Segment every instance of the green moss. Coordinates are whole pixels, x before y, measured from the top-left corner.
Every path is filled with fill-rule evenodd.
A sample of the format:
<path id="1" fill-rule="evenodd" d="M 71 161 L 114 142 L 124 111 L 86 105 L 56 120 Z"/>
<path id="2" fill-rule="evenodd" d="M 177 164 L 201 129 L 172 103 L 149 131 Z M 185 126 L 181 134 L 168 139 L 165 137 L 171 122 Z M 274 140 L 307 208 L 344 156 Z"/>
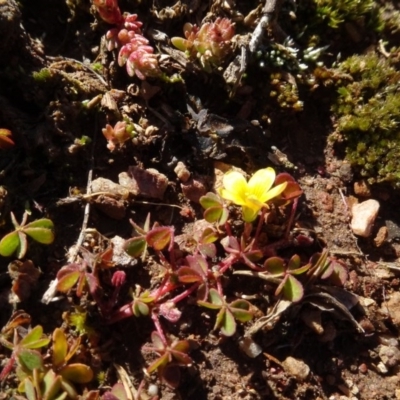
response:
<path id="1" fill-rule="evenodd" d="M 366 55 L 348 57 L 340 66 L 340 72 L 350 74 L 353 80 L 346 85 L 339 88 L 337 102 L 333 105 L 333 110 L 337 118 L 337 128 L 344 135 L 347 145 L 346 152 L 347 158 L 359 171 L 361 175 L 368 178 L 370 183 L 383 182 L 389 182 L 395 186 L 400 187 L 400 88 L 400 72 L 391 64 L 390 60 L 381 58 L 376 53 L 370 53 Z"/>
<path id="2" fill-rule="evenodd" d="M 373 23 L 377 31 L 382 29 L 382 23 L 379 22 L 378 9 L 376 8 L 374 0 L 337 0 L 333 2 L 330 0 L 314 0 L 316 7 L 316 18 L 323 21 L 326 21 L 330 27 L 336 29 L 340 27 L 343 23 L 353 21 L 359 21 L 362 19 L 367 18 L 375 23 Z"/>
<path id="3" fill-rule="evenodd" d="M 49 80 L 52 76 L 52 74 L 48 68 L 42 68 L 42 69 L 36 72 L 33 72 L 32 77 L 33 75 L 34 80 L 38 82 L 45 82 Z"/>

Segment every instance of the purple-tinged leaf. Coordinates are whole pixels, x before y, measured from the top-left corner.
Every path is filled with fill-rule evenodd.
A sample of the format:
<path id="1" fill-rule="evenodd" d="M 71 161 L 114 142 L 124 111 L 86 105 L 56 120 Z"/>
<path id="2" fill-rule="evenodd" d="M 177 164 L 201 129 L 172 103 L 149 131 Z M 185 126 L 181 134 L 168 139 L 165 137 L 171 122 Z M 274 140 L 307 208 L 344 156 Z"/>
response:
<path id="1" fill-rule="evenodd" d="M 169 364 L 159 370 L 159 374 L 162 381 L 166 384 L 173 389 L 177 388 L 179 384 L 181 375 L 180 372 L 179 366 L 178 366 L 174 364 Z"/>
<path id="2" fill-rule="evenodd" d="M 167 364 L 169 360 L 169 355 L 167 352 L 160 357 L 155 360 L 147 369 L 147 371 L 149 374 L 153 372 L 159 368 Z"/>
<path id="3" fill-rule="evenodd" d="M 288 267 L 287 265 L 288 270 L 294 270 L 299 268 L 301 264 L 301 260 L 299 255 L 296 254 L 292 256 L 288 263 Z"/>
<path id="4" fill-rule="evenodd" d="M 177 273 L 179 282 L 185 283 L 189 283 L 202 282 L 203 280 L 202 276 L 200 276 L 198 272 L 193 269 L 189 267 L 184 266 L 178 269 Z"/>
<path id="5" fill-rule="evenodd" d="M 199 201 L 201 205 L 204 209 L 208 209 L 212 207 L 220 207 L 224 204 L 222 200 L 219 196 L 214 193 L 210 192 L 209 192 L 205 194 L 207 195 L 202 196 Z"/>
<path id="6" fill-rule="evenodd" d="M 151 230 L 151 231 L 147 233 L 146 238 L 147 244 L 153 248 L 158 251 L 160 251 L 167 247 L 171 240 L 172 234 L 171 228 L 169 227 L 156 227 Z"/>
<path id="7" fill-rule="evenodd" d="M 74 271 L 66 274 L 60 278 L 57 277 L 59 280 L 56 287 L 58 291 L 64 292 L 68 292 L 77 282 L 81 274 L 82 273 L 78 271 Z"/>

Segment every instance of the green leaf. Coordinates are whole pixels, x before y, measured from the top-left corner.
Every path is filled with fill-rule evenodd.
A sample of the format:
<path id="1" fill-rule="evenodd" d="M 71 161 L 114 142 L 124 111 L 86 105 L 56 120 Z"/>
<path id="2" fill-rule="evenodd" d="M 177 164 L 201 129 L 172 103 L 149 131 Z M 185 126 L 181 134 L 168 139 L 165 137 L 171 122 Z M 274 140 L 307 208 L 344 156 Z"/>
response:
<path id="1" fill-rule="evenodd" d="M 222 199 L 216 194 L 211 192 L 209 192 L 205 194 L 207 195 L 202 196 L 199 201 L 201 205 L 204 209 L 208 209 L 212 207 L 221 206 L 223 205 Z"/>
<path id="2" fill-rule="evenodd" d="M 179 37 L 172 37 L 171 39 L 171 43 L 179 50 L 185 52 L 188 46 L 188 42 L 186 39 Z"/>
<path id="3" fill-rule="evenodd" d="M 36 220 L 29 223 L 30 224 L 25 225 L 24 230 L 27 228 L 41 228 L 49 230 L 53 230 L 54 229 L 54 225 L 52 221 L 49 219 L 44 218 L 42 219 Z"/>
<path id="4" fill-rule="evenodd" d="M 282 291 L 284 298 L 288 300 L 293 302 L 297 302 L 301 300 L 304 294 L 304 290 L 302 285 L 300 281 L 299 281 L 294 277 L 290 275 L 288 275 Z"/>
<path id="5" fill-rule="evenodd" d="M 56 375 L 54 371 L 50 369 L 46 372 L 46 373 L 43 378 L 43 398 L 46 399 L 54 399 L 59 394 L 61 387 L 61 376 Z"/>
<path id="6" fill-rule="evenodd" d="M 169 355 L 167 352 L 160 357 L 155 360 L 147 369 L 147 371 L 149 374 L 153 372 L 159 368 L 167 364 L 169 359 Z"/>
<path id="7" fill-rule="evenodd" d="M 41 325 L 37 325 L 31 330 L 28 333 L 19 343 L 20 347 L 31 348 L 35 348 L 44 347 L 42 346 L 38 346 L 34 347 L 35 344 L 42 339 L 43 333 L 43 329 Z"/>
<path id="8" fill-rule="evenodd" d="M 225 311 L 222 316 L 220 323 L 220 329 L 222 334 L 229 337 L 233 335 L 236 331 L 236 324 L 235 319 L 232 313 L 227 309 L 225 309 Z"/>
<path id="9" fill-rule="evenodd" d="M 6 235 L 1 239 L 0 244 L 0 255 L 7 257 L 11 256 L 17 249 L 19 245 L 20 239 L 19 241 L 19 236 L 17 230 Z"/>
<path id="10" fill-rule="evenodd" d="M 124 244 L 124 249 L 127 254 L 132 257 L 137 257 L 141 256 L 146 249 L 147 245 L 146 239 L 143 237 L 133 237 L 135 238 L 128 239 Z"/>
<path id="11" fill-rule="evenodd" d="M 52 362 L 54 367 L 59 367 L 66 362 L 65 358 L 66 358 L 68 350 L 68 343 L 65 334 L 62 329 L 56 328 L 53 333 L 52 338 L 53 342 L 52 349 L 53 353 L 52 354 Z"/>
<path id="12" fill-rule="evenodd" d="M 35 369 L 41 369 L 43 366 L 43 361 L 42 356 L 37 350 L 25 349 L 20 349 L 17 356 L 18 361 L 22 367 L 32 371 Z"/>
<path id="13" fill-rule="evenodd" d="M 147 244 L 153 248 L 154 250 L 159 251 L 163 250 L 170 242 L 171 240 L 171 228 L 169 227 L 156 227 L 151 230 L 151 231 L 147 233 L 146 238 Z"/>
<path id="14" fill-rule="evenodd" d="M 54 234 L 53 230 L 47 228 L 37 227 L 25 227 L 24 226 L 23 231 L 25 233 L 33 239 L 38 242 L 42 244 L 51 244 L 54 240 Z"/>
<path id="15" fill-rule="evenodd" d="M 229 304 L 229 308 L 236 320 L 237 320 L 244 323 L 252 319 L 253 318 L 253 314 L 249 309 L 251 308 L 251 304 L 247 301 L 246 300 L 238 299 Z"/>
<path id="16" fill-rule="evenodd" d="M 269 257 L 264 263 L 264 269 L 268 271 L 271 275 L 278 277 L 283 275 L 285 271 L 285 269 L 284 264 L 282 259 L 278 257 Z"/>
<path id="17" fill-rule="evenodd" d="M 212 304 L 213 304 L 217 306 L 221 306 L 225 304 L 225 302 L 223 298 L 216 289 L 212 288 L 211 290 L 210 288 L 209 296 Z"/>
<path id="18" fill-rule="evenodd" d="M 34 387 L 33 383 L 30 378 L 31 377 L 28 377 L 23 381 L 24 385 L 25 386 L 23 386 L 25 394 L 28 400 L 37 400 L 36 391 Z"/>
<path id="19" fill-rule="evenodd" d="M 296 254 L 294 255 L 293 255 L 289 261 L 288 266 L 287 265 L 288 270 L 295 270 L 299 268 L 301 264 L 301 262 L 300 257 Z"/>
<path id="20" fill-rule="evenodd" d="M 216 310 L 221 308 L 221 306 L 210 303 L 202 300 L 198 300 L 197 303 L 200 306 L 206 307 L 207 308 Z"/>
<path id="21" fill-rule="evenodd" d="M 74 271 L 65 275 L 61 278 L 60 279 L 56 286 L 58 291 L 65 292 L 69 291 L 76 283 L 78 280 L 81 274 L 82 273 L 78 271 Z"/>
<path id="22" fill-rule="evenodd" d="M 133 304 L 133 306 L 132 310 L 135 316 L 137 317 L 141 316 L 145 316 L 149 315 L 150 309 L 148 305 L 139 300 L 135 300 Z"/>
<path id="23" fill-rule="evenodd" d="M 230 308 L 231 311 L 234 316 L 234 318 L 240 322 L 244 323 L 250 321 L 253 317 L 253 313 L 249 311 L 241 309 L 236 309 Z"/>
<path id="24" fill-rule="evenodd" d="M 214 206 L 206 209 L 204 213 L 204 218 L 207 222 L 212 223 L 219 221 L 221 219 L 223 212 L 223 206 L 222 208 L 219 204 L 218 206 Z"/>
<path id="25" fill-rule="evenodd" d="M 81 384 L 90 382 L 93 378 L 93 373 L 92 369 L 88 366 L 84 364 L 78 363 L 74 363 L 66 366 L 61 369 L 59 373 L 63 378 L 75 383 L 81 383 Z"/>

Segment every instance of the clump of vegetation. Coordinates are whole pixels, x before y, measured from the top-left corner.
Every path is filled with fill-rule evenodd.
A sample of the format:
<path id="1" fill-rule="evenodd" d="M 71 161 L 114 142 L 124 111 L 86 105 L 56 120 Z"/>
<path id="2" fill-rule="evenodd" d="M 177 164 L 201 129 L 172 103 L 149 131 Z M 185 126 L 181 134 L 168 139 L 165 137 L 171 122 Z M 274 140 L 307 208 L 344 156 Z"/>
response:
<path id="1" fill-rule="evenodd" d="M 354 0 L 341 0 L 333 3 L 329 0 L 315 0 L 316 8 L 316 17 L 321 20 L 326 21 L 331 28 L 339 28 L 344 22 L 353 21 L 357 21 L 368 16 L 371 17 L 376 8 L 375 1 L 371 0 L 362 1 Z"/>
<path id="2" fill-rule="evenodd" d="M 346 153 L 348 159 L 363 177 L 367 178 L 370 183 L 388 182 L 396 187 L 400 187 L 400 150 L 398 145 L 399 137 L 400 113 L 400 73 L 390 61 L 380 57 L 374 53 L 363 55 L 357 55 L 350 57 L 340 65 L 340 71 L 349 74 L 353 77 L 353 81 L 339 88 L 339 95 L 333 110 L 338 117 L 337 126 L 338 131 L 342 133 L 347 143 Z"/>
<path id="3" fill-rule="evenodd" d="M 219 65 L 223 60 L 231 51 L 231 40 L 235 33 L 234 23 L 226 18 L 218 18 L 213 22 L 205 22 L 200 28 L 187 22 L 183 27 L 185 39 L 180 37 L 173 37 L 171 40 L 172 44 L 180 50 L 185 52 L 187 56 L 193 59 L 198 59 L 205 70 L 210 71 L 212 65 Z"/>

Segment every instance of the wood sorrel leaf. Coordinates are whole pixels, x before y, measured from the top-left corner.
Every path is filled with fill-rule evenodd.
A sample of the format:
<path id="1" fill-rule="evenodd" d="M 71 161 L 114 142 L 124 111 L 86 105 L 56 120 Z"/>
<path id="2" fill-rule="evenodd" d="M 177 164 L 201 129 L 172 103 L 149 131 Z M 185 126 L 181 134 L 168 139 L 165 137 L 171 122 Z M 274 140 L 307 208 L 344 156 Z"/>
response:
<path id="1" fill-rule="evenodd" d="M 61 388 L 61 384 L 62 378 L 61 376 L 55 374 L 53 370 L 49 369 L 47 373 L 43 376 L 43 398 L 46 399 L 62 400 L 67 398 L 68 394 L 64 392 L 60 396 L 59 393 Z"/>
<path id="2" fill-rule="evenodd" d="M 50 341 L 50 339 L 48 338 L 43 338 L 43 330 L 42 326 L 38 325 L 37 324 L 19 343 L 19 345 L 25 348 L 34 349 L 46 346 Z"/>
<path id="3" fill-rule="evenodd" d="M 28 369 L 28 370 L 32 371 L 35 369 L 41 369 L 43 366 L 43 361 L 42 356 L 37 350 L 25 349 L 21 349 L 18 353 L 17 357 L 18 361 L 23 367 Z"/>
<path id="4" fill-rule="evenodd" d="M 60 277 L 59 281 L 56 286 L 58 291 L 65 292 L 69 291 L 76 283 L 80 277 L 81 273 L 80 271 L 75 271 L 64 275 L 61 279 Z"/>
<path id="5" fill-rule="evenodd" d="M 237 320 L 244 323 L 252 319 L 254 314 L 250 311 L 251 305 L 248 301 L 240 299 L 231 302 L 229 306 L 229 307 L 236 320 Z"/>
<path id="6" fill-rule="evenodd" d="M 223 205 L 222 199 L 217 195 L 215 193 L 209 192 L 207 194 L 201 197 L 199 201 L 201 205 L 204 209 L 208 209 L 212 207 L 221 206 Z"/>
<path id="7" fill-rule="evenodd" d="M 169 386 L 173 389 L 176 389 L 179 385 L 181 375 L 180 370 L 178 366 L 173 364 L 169 364 L 160 370 L 160 376 L 162 380 L 163 381 Z"/>
<path id="8" fill-rule="evenodd" d="M 207 208 L 204 213 L 204 218 L 206 221 L 211 223 L 219 221 L 223 213 L 223 209 L 222 207 L 218 205 L 219 206 L 215 206 Z"/>
<path id="9" fill-rule="evenodd" d="M 212 288 L 211 290 L 210 288 L 209 296 L 212 304 L 213 304 L 217 306 L 223 306 L 225 302 L 223 298 L 216 289 Z"/>
<path id="10" fill-rule="evenodd" d="M 160 357 L 155 360 L 147 369 L 147 371 L 149 374 L 153 372 L 159 368 L 167 364 L 169 359 L 169 355 L 167 352 Z"/>
<path id="11" fill-rule="evenodd" d="M 165 349 L 165 345 L 163 340 L 160 335 L 157 331 L 153 331 L 151 335 L 151 339 L 154 346 L 156 350 L 163 350 Z"/>
<path id="12" fill-rule="evenodd" d="M 236 324 L 235 319 L 233 315 L 229 309 L 221 309 L 221 310 L 217 317 L 218 326 L 220 327 L 221 333 L 225 336 L 232 336 L 236 331 Z"/>
<path id="13" fill-rule="evenodd" d="M 177 271 L 179 281 L 183 283 L 189 283 L 200 282 L 203 280 L 199 273 L 193 269 L 189 267 L 184 266 L 180 268 L 179 267 L 178 273 Z"/>
<path id="14" fill-rule="evenodd" d="M 20 243 L 19 236 L 17 230 L 6 235 L 1 239 L 0 244 L 0 255 L 7 257 L 11 256 L 17 249 Z"/>
<path id="15" fill-rule="evenodd" d="M 304 290 L 302 285 L 301 282 L 291 275 L 288 275 L 282 291 L 284 298 L 288 300 L 293 302 L 297 302 L 301 300 L 304 294 Z"/>
<path id="16" fill-rule="evenodd" d="M 135 316 L 137 317 L 142 316 L 146 316 L 149 314 L 150 310 L 149 306 L 141 301 L 140 300 L 136 300 L 133 305 L 132 310 Z"/>
<path id="17" fill-rule="evenodd" d="M 147 233 L 146 238 L 147 244 L 155 249 L 155 250 L 160 251 L 164 249 L 170 242 L 171 240 L 171 228 L 169 227 L 156 227 L 151 230 L 151 231 Z"/>
<path id="18" fill-rule="evenodd" d="M 284 274 L 285 270 L 284 263 L 282 259 L 278 257 L 269 257 L 264 263 L 264 269 L 268 271 L 271 275 L 276 276 L 281 276 Z"/>
<path id="19" fill-rule="evenodd" d="M 93 373 L 92 369 L 88 366 L 84 364 L 78 363 L 73 363 L 75 364 L 70 364 L 62 368 L 59 373 L 63 378 L 75 383 L 86 383 L 90 382 L 93 378 Z"/>
<path id="20" fill-rule="evenodd" d="M 42 244 L 51 244 L 54 240 L 54 226 L 53 222 L 49 219 L 40 219 L 30 223 L 22 228 L 25 233 L 36 241 Z"/>
<path id="21" fill-rule="evenodd" d="M 138 257 L 142 255 L 146 248 L 147 244 L 146 239 L 143 237 L 133 237 L 135 238 L 128 239 L 124 244 L 124 249 L 127 254 L 132 257 Z"/>

